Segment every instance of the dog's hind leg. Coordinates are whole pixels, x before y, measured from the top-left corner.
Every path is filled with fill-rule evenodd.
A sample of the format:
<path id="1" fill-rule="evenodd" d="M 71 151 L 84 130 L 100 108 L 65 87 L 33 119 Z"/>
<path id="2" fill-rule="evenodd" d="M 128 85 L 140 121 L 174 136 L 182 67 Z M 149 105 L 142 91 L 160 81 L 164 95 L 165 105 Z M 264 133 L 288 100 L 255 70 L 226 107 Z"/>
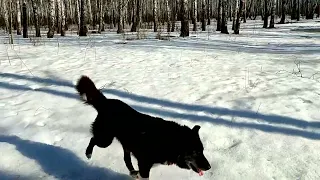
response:
<path id="1" fill-rule="evenodd" d="M 142 180 L 148 180 L 149 178 L 150 171 L 153 165 L 154 164 L 147 161 L 143 161 L 139 160 L 141 161 L 138 160 L 139 173 L 141 177 L 139 178 Z"/>

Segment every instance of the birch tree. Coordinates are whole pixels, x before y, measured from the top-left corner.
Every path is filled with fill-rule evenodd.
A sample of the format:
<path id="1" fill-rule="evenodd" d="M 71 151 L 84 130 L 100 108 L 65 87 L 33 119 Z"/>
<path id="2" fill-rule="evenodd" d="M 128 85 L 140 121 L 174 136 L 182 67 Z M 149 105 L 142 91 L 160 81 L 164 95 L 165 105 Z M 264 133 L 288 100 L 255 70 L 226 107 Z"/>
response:
<path id="1" fill-rule="evenodd" d="M 217 14 L 218 12 L 217 19 L 217 26 L 216 31 L 221 31 L 221 23 L 222 11 L 222 7 L 221 3 L 222 5 L 222 0 L 218 0 L 218 7 Z"/>
<path id="2" fill-rule="evenodd" d="M 188 0 L 181 0 L 181 12 L 182 16 L 181 23 L 181 31 L 180 35 L 181 37 L 185 37 L 189 36 L 189 28 L 188 13 L 187 14 L 188 10 Z"/>
<path id="3" fill-rule="evenodd" d="M 119 20 L 118 21 L 118 28 L 117 32 L 118 34 L 123 33 L 124 33 L 124 28 L 123 30 L 124 22 L 124 0 L 119 0 L 118 7 Z"/>
<path id="4" fill-rule="evenodd" d="M 202 0 L 202 4 L 201 15 L 201 19 L 202 31 L 206 31 L 206 22 L 205 17 L 206 13 L 205 0 Z"/>
<path id="5" fill-rule="evenodd" d="M 227 26 L 228 19 L 227 18 L 227 13 L 228 7 L 227 0 L 222 0 L 222 14 L 221 29 L 221 33 L 228 34 L 229 34 Z"/>
<path id="6" fill-rule="evenodd" d="M 9 14 L 9 34 L 11 35 L 9 39 L 9 43 L 12 44 L 13 44 L 13 40 L 12 31 L 13 28 L 12 27 L 13 20 L 12 15 L 12 1 L 10 1 L 8 2 L 9 8 L 8 12 Z"/>
<path id="7" fill-rule="evenodd" d="M 54 30 L 55 14 L 55 5 L 54 0 L 49 0 L 48 3 L 48 7 L 49 9 L 48 14 L 49 12 L 48 17 L 49 29 L 47 34 L 47 38 L 53 38 L 54 36 Z"/>
<path id="8" fill-rule="evenodd" d="M 235 34 L 239 34 L 240 28 L 240 18 L 244 2 L 243 4 L 243 0 L 238 0 L 236 2 L 236 8 L 235 13 L 236 11 L 235 16 L 236 14 L 236 20 L 235 24 L 234 31 Z M 240 1 L 240 5 L 239 6 L 239 1 Z"/>
<path id="9" fill-rule="evenodd" d="M 32 4 L 33 11 L 34 21 L 36 32 L 36 37 L 41 37 L 40 31 L 39 20 L 38 10 L 36 2 L 36 0 L 31 0 Z"/>
<path id="10" fill-rule="evenodd" d="M 208 23 L 206 24 L 210 25 L 211 23 L 210 14 L 211 4 L 211 0 L 207 0 L 207 15 Z"/>
<path id="11" fill-rule="evenodd" d="M 61 13 L 62 15 L 61 10 L 61 1 L 63 0 L 55 0 L 56 2 L 56 10 L 57 14 L 56 15 L 56 19 L 57 33 L 61 33 L 61 26 L 62 18 Z"/>
<path id="12" fill-rule="evenodd" d="M 98 33 L 101 33 L 103 29 L 104 24 L 103 20 L 104 14 L 103 10 L 104 10 L 105 5 L 103 0 L 99 0 L 99 26 Z"/>
<path id="13" fill-rule="evenodd" d="M 87 28 L 85 24 L 86 24 L 86 19 L 85 4 L 85 0 L 80 0 L 80 25 L 79 36 L 87 36 Z"/>
<path id="14" fill-rule="evenodd" d="M 264 21 L 263 28 L 267 28 L 268 26 L 268 15 L 269 17 L 268 8 L 268 0 L 264 0 L 264 18 L 263 16 Z"/>
<path id="15" fill-rule="evenodd" d="M 27 9 L 25 1 L 22 6 L 22 16 L 23 32 L 23 38 L 28 38 L 28 25 L 27 20 L 28 18 L 27 13 Z"/>
<path id="16" fill-rule="evenodd" d="M 6 29 L 9 33 L 10 35 L 11 33 L 9 27 L 9 12 L 7 8 L 6 0 L 2 0 L 2 5 L 4 17 Z"/>
<path id="17" fill-rule="evenodd" d="M 86 0 L 87 6 L 86 5 L 87 11 L 88 23 L 93 26 L 93 18 L 91 5 L 91 1 L 90 0 Z"/>
<path id="18" fill-rule="evenodd" d="M 165 0 L 165 4 L 167 13 L 167 32 L 168 32 L 172 31 L 170 30 L 171 26 L 171 9 L 169 5 L 169 0 Z"/>
<path id="19" fill-rule="evenodd" d="M 17 14 L 16 18 L 17 17 L 16 19 L 17 23 L 16 21 L 17 27 L 17 35 L 21 35 L 21 13 L 20 0 L 16 0 L 16 8 Z"/>
<path id="20" fill-rule="evenodd" d="M 282 0 L 281 5 L 281 19 L 279 23 L 281 24 L 285 24 L 286 10 L 285 6 L 286 4 L 286 0 Z"/>
<path id="21" fill-rule="evenodd" d="M 157 32 L 158 26 L 158 0 L 153 0 L 153 10 L 154 24 L 154 32 Z"/>
<path id="22" fill-rule="evenodd" d="M 81 0 L 75 0 L 75 4 L 76 8 L 75 6 L 76 11 L 75 9 L 77 19 L 76 20 L 78 27 L 78 35 L 80 32 L 80 21 L 81 13 L 79 12 L 81 12 L 80 8 L 81 10 L 80 5 L 82 3 L 78 2 Z"/>
<path id="23" fill-rule="evenodd" d="M 65 4 L 65 0 L 60 0 L 61 14 L 61 36 L 65 36 L 66 24 L 66 19 Z"/>
<path id="24" fill-rule="evenodd" d="M 271 15 L 269 28 L 274 28 L 275 27 L 274 24 L 275 13 L 276 9 L 276 5 L 277 1 L 275 0 L 270 1 L 272 2 L 271 11 Z"/>

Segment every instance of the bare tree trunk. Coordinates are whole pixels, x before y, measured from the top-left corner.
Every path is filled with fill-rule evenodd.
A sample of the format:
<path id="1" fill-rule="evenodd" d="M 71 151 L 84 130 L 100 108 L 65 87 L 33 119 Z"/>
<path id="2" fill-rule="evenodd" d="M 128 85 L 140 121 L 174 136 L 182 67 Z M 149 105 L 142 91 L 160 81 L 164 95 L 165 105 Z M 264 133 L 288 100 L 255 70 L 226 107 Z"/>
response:
<path id="1" fill-rule="evenodd" d="M 312 19 L 313 17 L 312 11 L 311 8 L 312 4 L 311 6 L 311 0 L 306 0 L 305 12 L 306 18 L 307 19 Z M 299 0 L 298 3 L 299 5 Z"/>
<path id="2" fill-rule="evenodd" d="M 222 16 L 221 29 L 221 33 L 228 34 L 229 34 L 227 27 L 227 22 L 228 22 L 227 18 L 227 14 L 228 6 L 227 8 L 228 4 L 227 6 L 227 0 L 223 0 L 222 3 Z"/>
<path id="3" fill-rule="evenodd" d="M 285 24 L 285 20 L 286 10 L 285 6 L 286 4 L 286 0 L 282 0 L 281 7 L 281 19 L 279 23 L 281 24 Z"/>
<path id="4" fill-rule="evenodd" d="M 105 6 L 103 0 L 99 0 L 99 26 L 98 33 L 101 33 L 104 25 L 103 18 L 104 20 L 103 16 L 104 18 L 104 13 L 103 11 Z"/>
<path id="5" fill-rule="evenodd" d="M 229 14 L 228 12 L 229 17 L 229 21 L 231 21 L 232 23 L 233 19 L 232 17 L 234 17 L 233 14 L 233 2 L 230 0 L 228 0 L 228 8 Z"/>
<path id="6" fill-rule="evenodd" d="M 242 1 L 244 0 L 237 0 L 236 0 L 235 17 L 234 27 L 233 31 L 234 29 L 234 34 L 239 34 L 240 26 L 240 21 L 241 11 Z M 239 1 L 240 1 L 240 8 L 239 5 Z"/>
<path id="7" fill-rule="evenodd" d="M 300 21 L 300 0 L 296 0 L 297 2 L 297 12 L 296 10 L 297 14 L 296 15 L 297 21 Z"/>
<path id="8" fill-rule="evenodd" d="M 43 0 L 37 0 L 36 4 L 37 2 L 38 11 L 37 9 L 38 13 L 39 21 L 39 25 L 40 27 L 45 24 L 47 24 L 47 20 L 43 18 L 44 16 L 45 9 L 44 7 Z"/>
<path id="9" fill-rule="evenodd" d="M 244 8 L 243 13 L 243 23 L 246 23 L 247 14 L 246 1 L 247 0 L 243 0 L 243 10 Z"/>
<path id="10" fill-rule="evenodd" d="M 261 7 L 261 0 L 256 0 L 258 1 L 254 4 L 253 17 L 252 19 L 255 20 L 257 18 L 258 14 L 262 14 Z"/>
<path id="11" fill-rule="evenodd" d="M 23 32 L 23 38 L 28 38 L 28 26 L 27 22 L 28 18 L 27 13 L 26 3 L 24 1 L 22 8 L 22 16 Z"/>
<path id="12" fill-rule="evenodd" d="M 291 15 L 291 20 L 293 20 L 297 19 L 297 1 L 299 0 L 292 0 L 293 6 L 292 4 Z"/>
<path id="13" fill-rule="evenodd" d="M 60 0 L 61 14 L 61 36 L 65 36 L 66 24 L 65 5 L 64 0 Z"/>
<path id="14" fill-rule="evenodd" d="M 169 5 L 169 0 L 165 0 L 165 2 L 167 13 L 167 32 L 170 32 L 171 28 L 170 30 L 171 26 L 171 9 Z"/>
<path id="15" fill-rule="evenodd" d="M 92 21 L 92 25 L 93 29 L 96 29 L 97 23 L 97 16 L 98 12 L 97 7 L 97 2 L 100 0 L 96 0 L 92 1 L 91 7 L 92 9 L 92 14 L 93 18 Z"/>
<path id="16" fill-rule="evenodd" d="M 202 31 L 206 31 L 206 22 L 205 18 L 206 12 L 205 4 L 205 0 L 202 0 L 202 4 L 201 15 L 201 20 L 202 22 L 201 23 Z"/>
<path id="17" fill-rule="evenodd" d="M 243 0 L 237 0 L 236 3 L 236 19 L 234 31 L 234 34 L 239 34 L 240 26 L 240 22 L 241 14 L 244 3 L 243 1 L 245 0 Z M 240 8 L 239 5 L 239 1 L 240 1 Z"/>
<path id="18" fill-rule="evenodd" d="M 197 0 L 193 0 L 192 4 L 193 10 L 193 18 L 192 16 L 193 20 L 193 31 L 197 31 Z"/>
<path id="19" fill-rule="evenodd" d="M 268 15 L 269 17 L 268 8 L 268 0 L 264 0 L 264 21 L 263 28 L 267 28 L 268 26 Z"/>
<path id="20" fill-rule="evenodd" d="M 124 22 L 124 0 L 119 0 L 118 7 L 119 14 L 118 27 L 117 33 L 120 34 L 120 33 L 124 33 L 124 28 L 123 30 Z"/>
<path id="21" fill-rule="evenodd" d="M 154 23 L 154 32 L 157 32 L 158 26 L 158 9 L 157 11 L 158 7 L 158 0 L 153 0 L 153 9 Z"/>
<path id="22" fill-rule="evenodd" d="M 85 0 L 80 0 L 80 25 L 79 36 L 87 36 L 86 18 L 85 5 Z"/>
<path id="23" fill-rule="evenodd" d="M 20 4 L 20 0 L 16 0 L 16 4 L 17 14 L 17 24 L 16 22 L 17 26 L 17 35 L 21 35 L 21 12 L 20 7 L 21 9 Z"/>
<path id="24" fill-rule="evenodd" d="M 36 32 L 36 37 L 41 37 L 40 30 L 39 21 L 39 17 L 38 12 L 37 5 L 35 1 L 36 0 L 31 0 L 33 9 L 34 17 L 34 21 Z"/>
<path id="25" fill-rule="evenodd" d="M 217 27 L 216 31 L 221 31 L 221 25 L 222 11 L 222 0 L 218 0 L 218 10 L 217 23 Z"/>
<path id="26" fill-rule="evenodd" d="M 93 18 L 91 4 L 91 0 L 86 0 L 87 2 L 86 1 L 87 5 L 87 10 L 88 16 L 87 14 L 88 20 L 90 22 L 88 22 L 92 27 L 93 25 Z"/>
<path id="27" fill-rule="evenodd" d="M 8 10 L 9 14 L 9 34 L 11 35 L 9 39 L 9 44 L 13 44 L 12 30 L 13 28 L 12 27 L 13 23 L 12 10 L 12 1 L 7 2 L 9 3 L 9 12 Z"/>
<path id="28" fill-rule="evenodd" d="M 78 30 L 78 35 L 80 31 L 80 20 L 81 12 L 80 14 L 81 10 L 81 7 L 80 9 L 81 4 L 80 6 L 81 2 L 78 2 L 81 0 L 75 0 L 76 12 L 77 18 L 76 22 L 77 20 Z"/>
<path id="29" fill-rule="evenodd" d="M 249 11 L 248 16 L 251 20 L 252 18 L 252 9 L 254 9 L 253 5 L 254 7 L 254 3 L 256 3 L 256 1 L 252 0 L 250 0 L 250 4 L 248 10 L 246 11 Z"/>
<path id="30" fill-rule="evenodd" d="M 112 18 L 113 28 L 115 28 L 118 21 L 117 21 L 115 13 L 117 8 L 116 2 L 114 1 L 112 1 Z"/>
<path id="31" fill-rule="evenodd" d="M 178 14 L 178 9 L 179 5 L 178 4 L 178 0 L 175 0 L 174 5 L 175 5 L 175 9 L 173 13 L 172 22 L 171 32 L 174 32 L 175 31 L 175 27 Z"/>
<path id="32" fill-rule="evenodd" d="M 236 0 L 236 3 L 234 9 L 233 7 L 232 18 L 232 24 L 233 22 L 232 27 L 233 32 L 235 30 L 236 18 L 237 14 L 239 10 L 239 0 Z"/>
<path id="33" fill-rule="evenodd" d="M 189 29 L 188 12 L 188 0 L 181 0 L 181 12 L 182 16 L 181 23 L 181 31 L 180 35 L 181 37 L 185 37 L 189 36 Z"/>
<path id="34" fill-rule="evenodd" d="M 102 12 L 102 22 L 101 31 L 104 32 L 105 30 L 105 18 L 108 17 L 109 11 L 110 13 L 111 8 L 107 8 L 107 5 L 108 1 L 106 0 L 102 0 L 102 9 L 103 7 Z"/>
<path id="35" fill-rule="evenodd" d="M 131 28 L 131 32 L 135 32 L 132 30 L 135 30 L 134 25 L 135 27 L 136 22 L 135 24 L 136 20 L 136 17 L 137 5 L 136 6 L 137 2 L 136 1 L 138 0 L 132 0 L 132 21 L 131 19 L 132 24 Z"/>
<path id="36" fill-rule="evenodd" d="M 69 0 L 65 0 L 66 17 L 66 30 L 70 29 L 69 28 L 70 21 L 71 22 L 72 22 L 76 16 L 75 15 L 74 9 L 72 7 L 71 3 L 73 3 L 73 1 Z"/>
<path id="37" fill-rule="evenodd" d="M 276 0 L 272 0 L 271 15 L 269 28 L 274 28 L 275 27 L 274 24 L 275 13 L 276 7 Z"/>
<path id="38" fill-rule="evenodd" d="M 56 2 L 56 19 L 57 33 L 61 33 L 61 18 L 62 20 L 61 13 L 61 5 L 60 1 L 62 0 L 55 0 Z"/>
<path id="39" fill-rule="evenodd" d="M 207 25 L 211 25 L 211 20 L 210 17 L 211 19 L 210 14 L 210 7 L 211 5 L 210 0 L 207 0 L 207 17 L 208 21 Z"/>
<path id="40" fill-rule="evenodd" d="M 141 25 L 142 13 L 142 0 L 136 0 L 136 9 L 135 20 L 132 25 L 131 30 L 131 32 L 135 32 L 139 31 Z"/>
<path id="41" fill-rule="evenodd" d="M 49 29 L 47 34 L 47 38 L 53 38 L 54 34 L 54 30 L 55 14 L 55 5 L 54 0 L 49 0 L 48 3 L 49 12 L 48 16 L 49 22 Z"/>
<path id="42" fill-rule="evenodd" d="M 316 8 L 317 15 L 316 18 L 319 18 L 320 16 L 320 2 L 318 2 Z"/>
<path id="43" fill-rule="evenodd" d="M 6 28 L 6 29 L 9 33 L 10 34 L 11 34 L 9 24 L 9 13 L 10 13 L 7 8 L 7 4 L 5 0 L 2 0 L 2 6 L 4 13 L 4 17 Z"/>

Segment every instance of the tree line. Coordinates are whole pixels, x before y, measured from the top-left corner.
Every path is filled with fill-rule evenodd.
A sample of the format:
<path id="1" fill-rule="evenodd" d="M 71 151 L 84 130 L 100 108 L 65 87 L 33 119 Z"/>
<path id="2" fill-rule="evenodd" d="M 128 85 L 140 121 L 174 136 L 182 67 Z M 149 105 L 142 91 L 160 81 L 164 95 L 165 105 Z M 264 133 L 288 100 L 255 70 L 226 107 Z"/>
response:
<path id="1" fill-rule="evenodd" d="M 160 31 L 161 26 L 168 32 L 180 31 L 180 36 L 183 37 L 189 36 L 189 31 L 206 31 L 206 27 L 211 24 L 212 19 L 216 19 L 216 30 L 229 35 L 228 22 L 232 24 L 232 32 L 239 35 L 240 23 L 245 23 L 249 19 L 253 20 L 260 16 L 263 21 L 263 28 L 274 28 L 277 23 L 282 24 L 287 23 L 287 15 L 292 20 L 298 21 L 302 18 L 308 19 L 319 18 L 320 12 L 320 0 L 1 0 L 0 26 L 6 29 L 9 34 L 16 32 L 17 36 L 23 34 L 24 39 L 28 37 L 28 27 L 34 27 L 36 37 L 41 37 L 41 28 L 46 30 L 48 38 L 52 38 L 55 33 L 65 36 L 65 32 L 72 26 L 76 26 L 76 30 L 79 36 L 86 36 L 89 31 L 100 33 L 108 29 L 116 28 L 118 33 L 124 33 L 125 29 L 129 29 L 132 32 L 137 32 L 141 29 L 153 29 L 154 33 Z M 280 21 L 275 22 L 276 17 L 280 17 Z M 175 25 L 180 22 L 180 27 Z"/>

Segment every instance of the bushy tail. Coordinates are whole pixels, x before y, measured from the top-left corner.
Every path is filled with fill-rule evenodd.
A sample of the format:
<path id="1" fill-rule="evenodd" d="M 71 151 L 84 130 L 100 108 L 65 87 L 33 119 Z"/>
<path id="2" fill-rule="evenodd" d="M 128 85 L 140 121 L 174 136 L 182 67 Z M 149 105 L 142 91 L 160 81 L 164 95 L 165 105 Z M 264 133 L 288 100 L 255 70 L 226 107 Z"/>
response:
<path id="1" fill-rule="evenodd" d="M 92 80 L 88 77 L 83 75 L 84 76 L 81 76 L 76 85 L 76 89 L 78 92 L 82 100 L 86 102 L 87 104 L 94 105 L 92 104 L 95 98 L 99 98 L 98 97 L 100 93 L 98 89 L 96 87 Z"/>

